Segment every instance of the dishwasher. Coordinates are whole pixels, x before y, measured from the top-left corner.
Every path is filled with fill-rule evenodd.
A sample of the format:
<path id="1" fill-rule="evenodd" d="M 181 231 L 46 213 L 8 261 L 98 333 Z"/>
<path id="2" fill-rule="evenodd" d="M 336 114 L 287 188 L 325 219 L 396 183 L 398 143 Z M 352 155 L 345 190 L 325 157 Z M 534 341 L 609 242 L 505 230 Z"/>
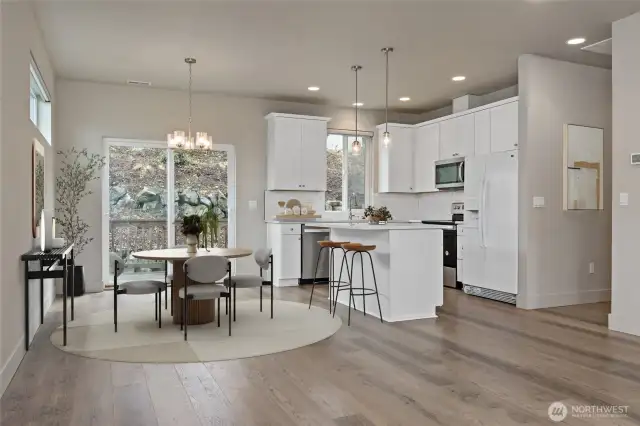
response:
<path id="1" fill-rule="evenodd" d="M 303 223 L 301 231 L 301 277 L 298 284 L 309 284 L 313 283 L 314 277 L 316 270 L 316 264 L 321 247 L 318 242 L 324 240 L 328 240 L 330 231 L 328 228 L 307 227 Z M 323 250 L 318 265 L 316 280 L 324 283 L 328 282 L 329 276 L 329 258 L 330 250 Z"/>

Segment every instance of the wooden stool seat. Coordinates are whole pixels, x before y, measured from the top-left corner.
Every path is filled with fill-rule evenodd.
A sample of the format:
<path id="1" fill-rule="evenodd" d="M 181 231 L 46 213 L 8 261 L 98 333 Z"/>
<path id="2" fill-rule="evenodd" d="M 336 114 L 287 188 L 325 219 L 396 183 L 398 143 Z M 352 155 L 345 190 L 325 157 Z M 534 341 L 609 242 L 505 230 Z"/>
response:
<path id="1" fill-rule="evenodd" d="M 359 243 L 347 243 L 342 245 L 342 248 L 348 251 L 365 252 L 367 252 L 372 251 L 376 249 L 376 245 L 363 245 Z"/>
<path id="2" fill-rule="evenodd" d="M 339 248 L 343 246 L 345 244 L 349 244 L 349 242 L 338 242 L 327 240 L 321 240 L 323 241 L 318 241 L 318 243 L 321 247 L 334 248 Z"/>

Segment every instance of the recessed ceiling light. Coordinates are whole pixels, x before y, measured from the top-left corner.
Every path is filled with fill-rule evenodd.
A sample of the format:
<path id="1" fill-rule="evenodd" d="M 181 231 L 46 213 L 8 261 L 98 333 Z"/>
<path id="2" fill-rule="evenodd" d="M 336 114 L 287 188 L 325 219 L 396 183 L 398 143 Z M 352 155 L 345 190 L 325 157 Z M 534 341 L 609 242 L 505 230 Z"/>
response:
<path id="1" fill-rule="evenodd" d="M 353 103 L 352 106 L 357 107 L 362 107 L 364 104 L 361 102 L 356 102 L 358 103 Z"/>
<path id="2" fill-rule="evenodd" d="M 308 90 L 311 91 L 319 91 L 320 89 L 319 87 L 315 86 L 312 86 L 308 87 Z"/>
<path id="3" fill-rule="evenodd" d="M 402 102 L 407 102 L 411 100 L 410 97 L 402 97 L 398 99 Z"/>
<path id="4" fill-rule="evenodd" d="M 570 45 L 578 45 L 583 43 L 587 40 L 585 38 L 579 37 L 580 38 L 575 38 L 569 39 L 566 43 Z"/>
<path id="5" fill-rule="evenodd" d="M 463 81 L 467 78 L 464 76 L 454 76 L 453 78 L 452 76 L 452 81 L 458 82 L 461 81 Z"/>

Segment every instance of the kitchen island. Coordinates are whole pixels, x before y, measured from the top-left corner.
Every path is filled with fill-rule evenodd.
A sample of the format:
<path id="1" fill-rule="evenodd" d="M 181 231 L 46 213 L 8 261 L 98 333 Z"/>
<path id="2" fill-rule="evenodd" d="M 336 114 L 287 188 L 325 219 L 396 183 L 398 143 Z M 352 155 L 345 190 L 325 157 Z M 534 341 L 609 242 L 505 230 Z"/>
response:
<path id="1" fill-rule="evenodd" d="M 331 241 L 346 241 L 376 246 L 375 250 L 371 252 L 380 299 L 383 321 L 392 322 L 436 317 L 436 307 L 443 304 L 443 226 L 404 223 L 380 225 L 337 223 L 316 225 L 329 228 Z M 374 288 L 374 281 L 368 256 L 363 255 L 365 288 Z M 362 287 L 360 256 L 356 255 L 353 259 L 354 278 L 353 288 Z M 367 296 L 366 304 L 366 313 L 379 318 L 378 307 L 374 296 Z M 336 279 L 339 275 L 342 257 L 337 251 L 333 266 Z M 339 292 L 338 302 L 348 307 L 348 290 Z M 363 304 L 362 297 L 355 297 L 355 309 L 362 312 Z M 348 281 L 347 272 L 343 271 L 342 281 Z M 348 253 L 348 261 L 351 268 L 352 253 Z"/>

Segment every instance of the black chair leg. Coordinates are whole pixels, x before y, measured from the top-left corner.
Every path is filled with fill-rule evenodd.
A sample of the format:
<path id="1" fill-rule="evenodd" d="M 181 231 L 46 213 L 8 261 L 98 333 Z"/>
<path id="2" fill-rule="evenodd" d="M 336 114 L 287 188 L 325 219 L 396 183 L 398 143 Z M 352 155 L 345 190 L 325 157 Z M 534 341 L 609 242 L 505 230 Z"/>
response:
<path id="1" fill-rule="evenodd" d="M 168 307 L 168 288 L 165 283 L 165 292 L 164 290 L 165 296 L 165 311 Z"/>
<path id="2" fill-rule="evenodd" d="M 117 297 L 118 294 L 117 285 L 115 289 L 114 287 L 114 329 L 117 334 L 118 329 L 117 328 L 117 316 L 118 312 Z"/>
<path id="3" fill-rule="evenodd" d="M 321 247 L 318 253 L 318 255 L 312 285 L 312 289 L 311 291 L 309 305 L 309 310 L 311 307 L 311 305 L 315 287 L 316 284 L 318 267 L 320 260 L 322 252 L 323 251 L 325 247 Z M 328 284 L 331 285 L 331 283 Z"/>
<path id="4" fill-rule="evenodd" d="M 157 322 L 158 318 L 158 293 L 156 293 L 154 294 L 155 310 L 155 319 Z"/>
<path id="5" fill-rule="evenodd" d="M 260 312 L 263 312 L 263 292 L 262 285 L 261 283 L 260 290 Z"/>
<path id="6" fill-rule="evenodd" d="M 220 296 L 217 301 L 217 326 L 220 327 L 220 320 L 221 316 L 220 313 L 221 307 Z"/>
<path id="7" fill-rule="evenodd" d="M 273 287 L 273 282 L 271 282 L 270 287 L 270 305 L 271 313 L 270 311 L 271 317 L 272 320 L 273 318 L 273 298 L 274 294 Z"/>
<path id="8" fill-rule="evenodd" d="M 228 325 L 229 331 L 228 329 L 229 335 L 230 337 L 231 335 L 231 327 L 232 319 L 230 314 L 228 317 Z M 231 308 L 231 290 L 229 290 L 229 294 L 227 298 L 228 309 L 230 310 Z"/>
<path id="9" fill-rule="evenodd" d="M 171 309 L 170 312 L 172 317 L 173 315 L 173 307 L 174 303 L 173 298 L 173 281 L 171 281 Z"/>
<path id="10" fill-rule="evenodd" d="M 187 341 L 188 318 L 187 310 L 189 305 L 187 296 L 184 299 L 184 310 L 183 308 L 184 314 L 184 340 Z"/>
<path id="11" fill-rule="evenodd" d="M 162 322 L 161 315 L 162 309 L 161 302 L 158 306 L 158 322 L 159 328 L 162 328 Z M 158 293 L 158 297 L 161 301 L 162 290 L 160 289 Z"/>
<path id="12" fill-rule="evenodd" d="M 233 308 L 232 306 L 233 312 L 233 320 L 235 323 L 236 319 L 236 286 L 234 283 L 233 290 Z"/>

